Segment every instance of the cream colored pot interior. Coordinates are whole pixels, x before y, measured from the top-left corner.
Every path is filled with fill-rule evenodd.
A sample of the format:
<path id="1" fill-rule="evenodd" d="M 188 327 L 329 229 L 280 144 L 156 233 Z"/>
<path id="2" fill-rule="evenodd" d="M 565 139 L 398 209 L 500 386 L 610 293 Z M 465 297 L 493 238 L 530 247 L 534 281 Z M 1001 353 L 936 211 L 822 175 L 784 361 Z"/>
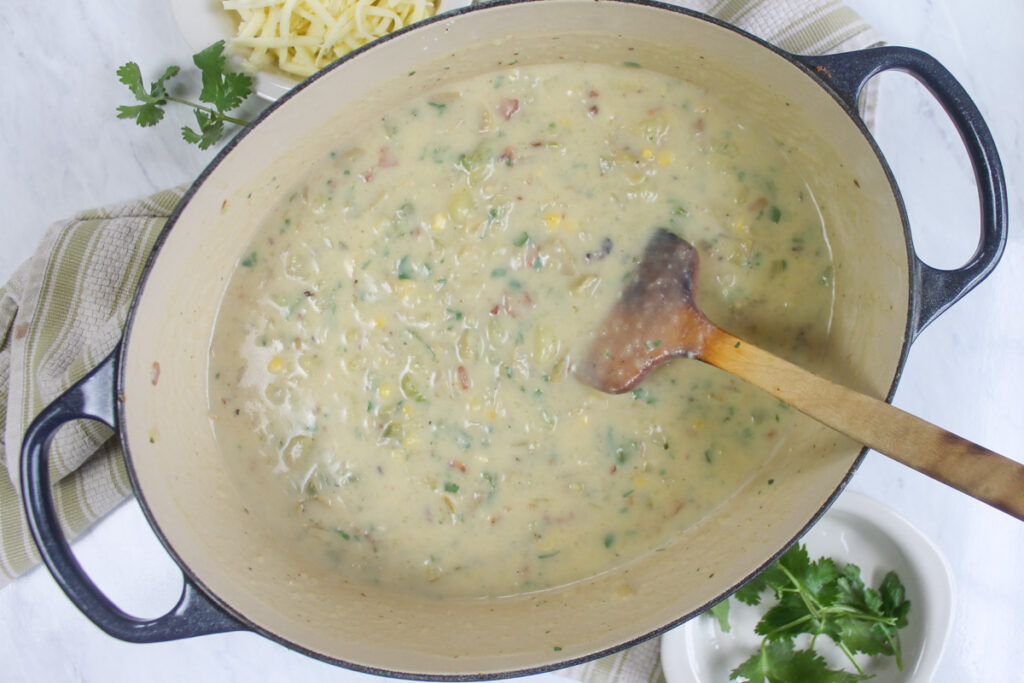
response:
<path id="1" fill-rule="evenodd" d="M 509 64 L 566 61 L 632 62 L 695 82 L 748 109 L 765 134 L 785 140 L 822 207 L 836 257 L 836 308 L 828 359 L 817 371 L 881 398 L 890 390 L 903 348 L 908 304 L 907 251 L 898 208 L 882 165 L 863 135 L 830 95 L 792 63 L 728 29 L 665 8 L 585 0 L 551 0 L 482 9 L 422 27 L 347 61 L 300 92 L 251 130 L 203 181 L 167 237 L 150 272 L 128 337 L 123 389 L 127 444 L 143 504 L 175 554 L 213 595 L 259 629 L 315 655 L 357 666 L 409 675 L 486 675 L 554 666 L 633 641 L 705 607 L 765 564 L 812 521 L 843 481 L 860 451 L 857 445 L 807 420 L 736 497 L 666 548 L 621 569 L 572 586 L 513 598 L 439 601 L 374 592 L 275 551 L 275 543 L 245 511 L 215 445 L 206 413 L 207 350 L 220 296 L 245 245 L 268 210 L 320 152 L 324 140 L 340 136 L 354 122 L 435 86 Z"/>

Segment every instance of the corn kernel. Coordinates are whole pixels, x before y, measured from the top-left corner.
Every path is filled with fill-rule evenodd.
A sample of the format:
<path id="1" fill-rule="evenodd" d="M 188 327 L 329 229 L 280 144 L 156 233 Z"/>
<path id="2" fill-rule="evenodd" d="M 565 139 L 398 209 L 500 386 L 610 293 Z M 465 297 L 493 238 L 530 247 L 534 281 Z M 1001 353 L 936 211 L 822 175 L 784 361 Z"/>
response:
<path id="1" fill-rule="evenodd" d="M 580 417 L 580 423 L 584 426 L 590 425 L 589 424 L 590 420 L 589 419 L 589 415 L 587 414 L 582 414 Z"/>
<path id="2" fill-rule="evenodd" d="M 638 476 L 634 478 L 633 483 L 635 488 L 640 488 L 645 486 L 646 482 L 646 478 L 642 476 Z"/>
<path id="3" fill-rule="evenodd" d="M 386 320 L 385 316 L 379 315 L 374 318 L 374 323 L 377 328 L 381 328 L 385 325 Z"/>
<path id="4" fill-rule="evenodd" d="M 657 162 L 663 166 L 667 166 L 673 163 L 675 159 L 674 153 L 667 151 L 663 151 L 657 154 Z"/>
<path id="5" fill-rule="evenodd" d="M 554 539 L 550 539 L 544 536 L 537 544 L 535 549 L 537 553 L 543 554 L 553 552 L 557 549 L 557 545 Z"/>
<path id="6" fill-rule="evenodd" d="M 546 226 L 550 229 L 555 229 L 561 224 L 562 220 L 562 215 L 555 213 L 548 213 L 545 217 L 545 222 Z"/>
<path id="7" fill-rule="evenodd" d="M 279 356 L 274 356 L 268 363 L 267 367 L 268 371 L 275 374 L 280 373 L 283 369 L 283 362 Z"/>
<path id="8" fill-rule="evenodd" d="M 416 286 L 414 281 L 410 280 L 400 280 L 396 287 L 396 292 L 400 298 L 406 301 L 415 293 Z"/>
<path id="9" fill-rule="evenodd" d="M 448 219 L 444 214 L 440 213 L 436 213 L 432 220 L 432 228 L 437 231 L 442 230 L 447 226 Z"/>
<path id="10" fill-rule="evenodd" d="M 644 147 L 641 153 L 644 158 L 649 160 L 655 158 L 655 153 L 649 148 Z"/>
<path id="11" fill-rule="evenodd" d="M 378 392 L 381 398 L 389 398 L 392 391 L 390 385 L 383 385 L 379 387 Z"/>
<path id="12" fill-rule="evenodd" d="M 412 406 L 408 404 L 404 404 L 402 408 L 402 410 L 403 414 L 408 415 L 412 412 Z"/>
<path id="13" fill-rule="evenodd" d="M 734 231 L 741 233 L 749 233 L 749 225 L 741 221 L 734 222 L 732 227 Z"/>
<path id="14" fill-rule="evenodd" d="M 415 434 L 410 434 L 403 438 L 403 446 L 409 448 L 417 446 L 420 442 L 419 436 Z"/>
<path id="15" fill-rule="evenodd" d="M 691 427 L 692 431 L 698 431 L 702 429 L 703 425 L 703 420 L 697 419 L 692 422 Z"/>

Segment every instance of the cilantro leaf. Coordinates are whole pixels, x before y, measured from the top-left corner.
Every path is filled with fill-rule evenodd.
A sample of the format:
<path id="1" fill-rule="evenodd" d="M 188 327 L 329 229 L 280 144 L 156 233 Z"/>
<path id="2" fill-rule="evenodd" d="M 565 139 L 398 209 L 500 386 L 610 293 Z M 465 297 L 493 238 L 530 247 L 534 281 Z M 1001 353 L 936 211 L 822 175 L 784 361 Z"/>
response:
<path id="1" fill-rule="evenodd" d="M 730 632 L 731 628 L 729 621 L 729 599 L 724 599 L 712 606 L 708 611 L 717 619 L 720 629 L 726 633 Z"/>
<path id="2" fill-rule="evenodd" d="M 238 107 L 251 91 L 252 79 L 248 75 L 235 72 L 225 73 L 226 58 L 223 53 L 225 45 L 224 41 L 220 40 L 194 55 L 193 62 L 201 70 L 202 88 L 199 97 L 200 101 L 213 104 L 219 112 L 225 112 Z"/>
<path id="3" fill-rule="evenodd" d="M 151 104 L 162 103 L 166 96 L 164 84 L 167 80 L 177 75 L 180 67 L 174 66 L 169 66 L 161 77 L 151 84 L 151 93 L 145 90 L 140 69 L 136 62 L 129 62 L 118 68 L 117 73 L 120 82 L 126 85 L 138 101 Z"/>
<path id="4" fill-rule="evenodd" d="M 748 605 L 755 606 L 761 604 L 761 593 L 766 589 L 768 585 L 763 573 L 756 576 L 741 587 L 732 596 L 741 602 Z"/>
<path id="5" fill-rule="evenodd" d="M 137 100 L 143 104 L 135 105 L 122 105 L 117 108 L 118 118 L 127 119 L 135 119 L 139 126 L 146 127 L 154 125 L 160 121 L 164 115 L 163 105 L 167 104 L 166 90 L 163 84 L 178 73 L 179 69 L 175 66 L 168 67 L 160 78 L 151 84 L 150 91 L 146 90 L 143 84 L 141 72 L 136 62 L 128 62 L 120 67 L 117 71 L 120 82 L 126 85 Z"/>
<path id="6" fill-rule="evenodd" d="M 864 680 L 871 677 L 863 674 L 854 674 L 846 671 L 829 669 L 827 662 L 811 650 L 794 650 L 792 639 L 781 639 L 767 644 L 730 673 L 730 680 L 742 679 L 755 683 L 788 683 L 794 681 L 805 683 L 851 683 Z"/>
<path id="7" fill-rule="evenodd" d="M 806 604 L 798 592 L 790 592 L 783 595 L 776 605 L 769 609 L 762 617 L 755 627 L 755 633 L 766 637 L 769 641 L 790 637 L 796 633 L 807 632 L 816 633 L 820 628 L 820 624 L 809 611 Z"/>
<path id="8" fill-rule="evenodd" d="M 117 108 L 117 117 L 124 119 L 135 119 L 138 125 L 142 127 L 146 127 L 154 125 L 163 119 L 164 111 L 161 106 L 154 104 L 143 104 L 139 105 L 122 105 Z"/>
<path id="9" fill-rule="evenodd" d="M 908 625 L 907 615 L 911 604 L 906 598 L 905 588 L 894 571 L 889 571 L 884 577 L 879 589 L 882 599 L 883 614 L 895 620 L 894 624 L 896 628 L 902 628 Z"/>
<path id="10" fill-rule="evenodd" d="M 199 127 L 199 131 L 195 131 L 191 128 L 187 126 L 182 126 L 182 135 L 186 142 L 196 144 L 202 149 L 206 149 L 213 145 L 222 137 L 223 133 L 224 125 L 223 121 L 214 119 L 209 115 L 202 111 L 196 110 L 195 115 Z"/>

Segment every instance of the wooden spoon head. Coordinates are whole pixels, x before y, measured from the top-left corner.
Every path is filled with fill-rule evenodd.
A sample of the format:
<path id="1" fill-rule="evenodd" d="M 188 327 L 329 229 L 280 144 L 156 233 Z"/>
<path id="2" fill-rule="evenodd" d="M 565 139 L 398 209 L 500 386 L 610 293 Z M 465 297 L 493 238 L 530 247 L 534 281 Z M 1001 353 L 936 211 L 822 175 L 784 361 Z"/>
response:
<path id="1" fill-rule="evenodd" d="M 635 387 L 645 375 L 662 363 L 681 356 L 699 359 L 709 337 L 717 328 L 705 317 L 696 304 L 694 286 L 699 260 L 696 250 L 686 241 L 664 228 L 659 228 L 647 244 L 641 259 L 615 306 L 598 331 L 583 361 L 576 368 L 577 377 L 585 383 L 606 393 L 622 393 Z"/>

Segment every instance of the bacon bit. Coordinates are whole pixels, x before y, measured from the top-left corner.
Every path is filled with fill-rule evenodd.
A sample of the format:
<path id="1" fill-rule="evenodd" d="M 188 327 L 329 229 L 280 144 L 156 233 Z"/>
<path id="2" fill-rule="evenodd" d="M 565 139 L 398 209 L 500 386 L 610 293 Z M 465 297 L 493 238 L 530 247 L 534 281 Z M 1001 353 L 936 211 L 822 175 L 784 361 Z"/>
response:
<path id="1" fill-rule="evenodd" d="M 679 513 L 681 509 L 685 506 L 685 501 L 677 501 L 670 516 L 673 516 Z"/>
<path id="2" fill-rule="evenodd" d="M 705 129 L 705 123 L 703 118 L 699 118 L 695 125 L 697 132 L 702 133 Z"/>
<path id="3" fill-rule="evenodd" d="M 775 430 L 771 430 L 773 431 L 768 432 L 766 436 L 770 439 L 775 437 L 777 435 L 776 434 Z"/>
<path id="4" fill-rule="evenodd" d="M 617 465 L 615 465 L 613 464 L 610 469 L 610 473 L 614 475 L 617 471 Z"/>
<path id="5" fill-rule="evenodd" d="M 520 292 L 513 296 L 508 292 L 503 293 L 503 305 L 504 309 L 512 318 L 516 318 L 524 314 L 529 310 L 535 307 L 535 303 L 530 295 L 526 292 Z"/>
<path id="6" fill-rule="evenodd" d="M 510 120 L 519 110 L 519 100 L 512 98 L 502 98 L 497 107 L 497 112 L 507 120 Z"/>
<path id="7" fill-rule="evenodd" d="M 472 382 L 467 370 L 464 366 L 460 365 L 457 370 L 459 381 L 462 389 L 467 390 L 472 387 Z"/>
<path id="8" fill-rule="evenodd" d="M 525 267 L 531 268 L 535 267 L 537 259 L 540 257 L 540 248 L 535 246 L 528 250 L 524 256 L 523 261 Z"/>
<path id="9" fill-rule="evenodd" d="M 453 460 L 448 463 L 451 468 L 457 469 L 463 473 L 467 472 L 466 471 L 466 466 L 461 462 L 457 460 Z"/>
<path id="10" fill-rule="evenodd" d="M 588 110 L 588 114 L 591 118 L 595 116 L 599 113 L 599 109 L 597 105 L 593 105 L 595 106 L 591 106 Z"/>
<path id="11" fill-rule="evenodd" d="M 590 98 L 595 98 L 599 96 L 600 92 L 596 90 L 593 90 L 589 91 L 588 96 Z"/>
<path id="12" fill-rule="evenodd" d="M 497 304 L 490 309 L 490 314 L 493 315 L 497 315 L 499 312 L 500 308 L 501 307 Z"/>
<path id="13" fill-rule="evenodd" d="M 530 146 L 536 148 L 542 147 L 544 143 L 541 141 L 535 141 L 530 143 Z"/>
<path id="14" fill-rule="evenodd" d="M 393 156 L 389 148 L 383 147 L 380 151 L 379 166 L 384 167 L 392 167 L 396 166 L 400 163 L 397 158 Z"/>
<path id="15" fill-rule="evenodd" d="M 500 162 L 508 166 L 515 166 L 516 160 L 516 156 L 514 147 L 510 146 L 506 147 L 499 159 Z"/>
<path id="16" fill-rule="evenodd" d="M 359 175 L 360 179 L 365 183 L 370 183 L 373 179 L 374 175 L 372 171 L 367 171 Z"/>
<path id="17" fill-rule="evenodd" d="M 570 514 L 556 517 L 552 517 L 550 514 L 546 514 L 542 517 L 545 524 L 552 525 L 562 524 L 570 522 L 575 519 L 575 515 L 571 513 Z M 538 540 L 543 537 L 538 535 Z"/>
<path id="18" fill-rule="evenodd" d="M 159 380 L 161 368 L 158 362 L 154 361 L 152 365 L 151 376 L 151 382 L 153 386 L 157 385 Z"/>
<path id="19" fill-rule="evenodd" d="M 762 196 L 748 204 L 748 208 L 752 211 L 760 211 L 766 209 L 770 203 L 766 197 Z"/>

